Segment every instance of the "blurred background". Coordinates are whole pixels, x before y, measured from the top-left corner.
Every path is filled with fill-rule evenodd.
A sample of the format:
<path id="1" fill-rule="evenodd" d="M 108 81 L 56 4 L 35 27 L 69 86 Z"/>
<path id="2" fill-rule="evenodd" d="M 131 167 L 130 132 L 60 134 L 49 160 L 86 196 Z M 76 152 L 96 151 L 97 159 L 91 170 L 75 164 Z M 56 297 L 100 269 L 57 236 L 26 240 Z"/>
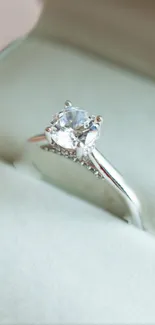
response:
<path id="1" fill-rule="evenodd" d="M 37 21 L 42 10 L 42 2 L 37 0 L 11 0 L 13 1 L 7 0 L 0 0 L 0 50 L 1 50 L 5 47 L 11 42 L 17 38 L 22 36 L 28 33 L 35 25 Z"/>
<path id="2" fill-rule="evenodd" d="M 15 39 L 28 33 L 36 24 L 42 12 L 43 13 L 38 25 L 37 32 L 48 35 L 50 37 L 72 45 L 111 61 L 123 67 L 125 67 L 153 78 L 155 77 L 155 39 L 154 35 L 155 29 L 155 2 L 151 0 L 125 0 L 127 1 L 119 0 L 63 0 L 26 0 L 15 0 L 11 1 L 7 0 L 0 0 L 0 49 L 4 48 L 8 43 Z"/>

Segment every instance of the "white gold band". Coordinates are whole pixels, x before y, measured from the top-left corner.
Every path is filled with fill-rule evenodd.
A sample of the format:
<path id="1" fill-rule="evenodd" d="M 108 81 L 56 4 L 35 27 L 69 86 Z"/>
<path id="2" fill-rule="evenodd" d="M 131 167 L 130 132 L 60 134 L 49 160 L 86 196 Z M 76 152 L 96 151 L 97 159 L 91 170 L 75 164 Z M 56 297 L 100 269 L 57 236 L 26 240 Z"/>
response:
<path id="1" fill-rule="evenodd" d="M 140 217 L 141 213 L 140 203 L 136 195 L 132 190 L 125 182 L 123 178 L 112 166 L 100 153 L 97 149 L 94 149 L 90 155 L 89 155 L 91 160 L 95 166 L 100 172 L 109 184 L 113 187 L 115 191 L 119 193 L 123 200 L 125 201 L 128 208 L 132 223 L 136 226 L 141 229 L 143 229 L 142 225 L 141 216 Z"/>
<path id="2" fill-rule="evenodd" d="M 44 175 L 46 180 L 49 181 L 73 194 L 80 196 L 98 205 L 103 207 L 115 215 L 124 219 L 141 229 L 143 229 L 141 218 L 141 212 L 140 203 L 134 192 L 132 190 L 125 182 L 123 178 L 101 154 L 96 148 L 88 155 L 87 159 L 79 160 L 72 155 L 67 155 L 65 151 L 59 147 L 50 145 L 49 144 L 44 134 L 40 134 L 31 138 L 28 145 L 28 149 L 26 152 L 26 160 L 29 160 L 36 169 L 39 170 L 42 175 Z M 79 164 L 84 165 L 91 172 L 86 173 L 83 168 L 78 169 Z M 95 181 L 94 175 L 90 177 L 90 174 L 94 174 L 100 178 Z M 71 164 L 74 161 L 80 163 L 78 164 Z M 91 196 L 96 196 L 95 201 Z M 76 193 L 76 186 L 78 187 L 78 191 Z M 68 176 L 64 179 L 64 174 Z M 69 159 L 64 159 L 64 156 Z M 101 202 L 100 202 L 102 198 L 103 204 Z M 79 194 L 81 190 L 81 196 Z M 72 189 L 75 188 L 75 191 Z"/>
<path id="3" fill-rule="evenodd" d="M 64 109 L 53 116 L 49 126 L 46 127 L 44 133 L 33 137 L 28 140 L 29 145 L 26 154 L 29 161 L 44 177 L 47 181 L 51 180 L 54 184 L 63 188 L 71 193 L 89 201 L 104 208 L 115 215 L 133 224 L 139 228 L 143 229 L 141 218 L 141 210 L 139 201 L 135 194 L 116 170 L 112 166 L 100 153 L 96 148 L 96 140 L 99 138 L 101 126 L 103 119 L 100 115 L 90 115 L 84 110 L 78 107 L 74 107 L 68 99 L 64 105 Z M 83 173 L 82 169 L 79 170 L 73 166 L 72 161 L 77 162 L 85 167 L 99 178 L 97 184 L 92 176 L 91 178 L 89 173 Z M 64 160 L 61 156 L 68 158 L 68 165 Z"/>

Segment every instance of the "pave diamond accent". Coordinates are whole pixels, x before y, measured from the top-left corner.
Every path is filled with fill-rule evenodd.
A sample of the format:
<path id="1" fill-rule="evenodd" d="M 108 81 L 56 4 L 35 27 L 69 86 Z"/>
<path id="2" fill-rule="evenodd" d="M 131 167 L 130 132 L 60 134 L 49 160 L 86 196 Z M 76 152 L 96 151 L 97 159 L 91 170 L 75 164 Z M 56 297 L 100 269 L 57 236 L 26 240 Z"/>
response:
<path id="1" fill-rule="evenodd" d="M 76 152 L 74 151 L 71 152 L 73 153 L 63 150 L 65 149 L 61 149 L 55 144 L 51 144 L 53 145 L 42 145 L 41 148 L 42 149 L 46 151 L 52 152 L 52 153 L 61 155 L 68 159 L 74 161 L 72 162 L 78 163 L 82 166 L 83 166 L 89 171 L 94 174 L 95 177 L 99 179 L 104 180 L 104 177 L 100 174 L 96 168 L 89 159 L 85 158 L 84 157 L 82 161 L 77 158 L 76 156 Z"/>
<path id="2" fill-rule="evenodd" d="M 90 117 L 86 111 L 80 108 L 72 106 L 71 102 L 67 101 L 64 110 L 59 113 L 55 114 L 52 120 L 50 127 L 46 128 L 45 133 L 47 139 L 50 144 L 53 142 L 60 147 L 69 150 L 76 150 L 78 158 L 88 155 L 93 149 L 96 141 L 99 136 L 101 121 L 97 117 L 93 116 Z"/>

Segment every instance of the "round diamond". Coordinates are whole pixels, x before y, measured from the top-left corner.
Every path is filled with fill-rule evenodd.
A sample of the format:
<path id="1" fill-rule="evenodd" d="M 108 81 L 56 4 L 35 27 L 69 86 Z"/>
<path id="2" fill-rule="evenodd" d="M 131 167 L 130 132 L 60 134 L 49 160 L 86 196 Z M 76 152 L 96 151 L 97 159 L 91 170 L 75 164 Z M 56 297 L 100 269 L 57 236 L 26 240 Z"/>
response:
<path id="1" fill-rule="evenodd" d="M 65 110 L 62 116 L 63 117 L 60 117 L 57 123 L 56 122 L 57 127 L 61 128 L 65 127 L 66 128 L 72 128 L 73 130 L 77 130 L 81 127 L 85 125 L 84 124 L 88 119 L 88 114 L 86 111 L 73 107 L 68 108 L 70 109 Z"/>
<path id="2" fill-rule="evenodd" d="M 59 113 L 54 116 L 53 118 L 50 135 L 51 139 L 58 145 L 66 149 L 77 149 L 77 146 L 83 148 L 82 150 L 87 148 L 91 149 L 93 147 L 96 140 L 99 134 L 99 130 L 100 126 L 94 121 L 94 117 L 91 118 L 86 111 L 82 109 L 77 107 L 69 106 Z"/>
<path id="3" fill-rule="evenodd" d="M 60 146 L 67 149 L 75 149 L 76 147 L 77 142 L 73 132 L 74 131 L 70 129 L 66 129 L 64 130 L 61 129 L 57 131 L 52 133 L 52 138 L 56 144 L 57 143 Z"/>

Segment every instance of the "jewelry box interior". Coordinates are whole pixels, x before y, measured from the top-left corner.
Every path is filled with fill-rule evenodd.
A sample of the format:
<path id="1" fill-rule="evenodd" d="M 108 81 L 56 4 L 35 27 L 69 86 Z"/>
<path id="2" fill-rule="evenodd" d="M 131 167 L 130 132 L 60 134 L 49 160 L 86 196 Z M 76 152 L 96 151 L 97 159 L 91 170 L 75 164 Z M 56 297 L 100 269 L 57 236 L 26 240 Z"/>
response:
<path id="1" fill-rule="evenodd" d="M 89 182 L 89 172 L 85 188 L 78 179 L 83 167 L 79 167 L 77 175 L 72 168 L 68 174 L 55 165 L 53 184 L 40 180 L 33 172 L 29 174 L 24 166 L 18 169 L 13 165 L 13 161 L 20 161 L 24 151 L 26 141 L 30 136 L 42 132 L 54 113 L 62 109 L 66 99 L 70 99 L 75 105 L 85 108 L 92 114 L 99 114 L 103 116 L 103 123 L 101 135 L 96 146 L 121 173 L 136 192 L 142 204 L 142 217 L 146 229 L 155 229 L 155 204 L 154 200 L 155 184 L 155 173 L 153 172 L 155 163 L 154 146 L 155 130 L 154 126 L 155 112 L 155 87 L 153 81 L 86 52 L 59 41 L 42 32 L 42 22 L 47 21 L 44 16 L 34 30 L 27 36 L 17 41 L 1 54 L 0 67 L 0 110 L 1 114 L 0 125 L 1 134 L 0 141 L 0 155 L 1 159 L 0 172 L 1 177 L 0 188 L 1 197 L 0 204 L 1 211 L 0 242 L 2 261 L 2 287 L 0 293 L 2 304 L 1 320 L 7 322 L 47 322 L 95 323 L 116 322 L 151 322 L 155 319 L 154 304 L 155 290 L 154 286 L 155 262 L 154 258 L 155 248 L 153 234 L 141 231 L 117 218 L 104 210 L 102 206 L 102 190 L 99 185 L 97 193 L 92 187 L 94 177 Z M 13 300 L 17 302 L 15 308 L 11 305 Z M 66 190 L 66 181 L 70 190 Z M 9 281 L 13 283 L 10 290 Z M 10 310 L 8 315 L 8 298 Z"/>

